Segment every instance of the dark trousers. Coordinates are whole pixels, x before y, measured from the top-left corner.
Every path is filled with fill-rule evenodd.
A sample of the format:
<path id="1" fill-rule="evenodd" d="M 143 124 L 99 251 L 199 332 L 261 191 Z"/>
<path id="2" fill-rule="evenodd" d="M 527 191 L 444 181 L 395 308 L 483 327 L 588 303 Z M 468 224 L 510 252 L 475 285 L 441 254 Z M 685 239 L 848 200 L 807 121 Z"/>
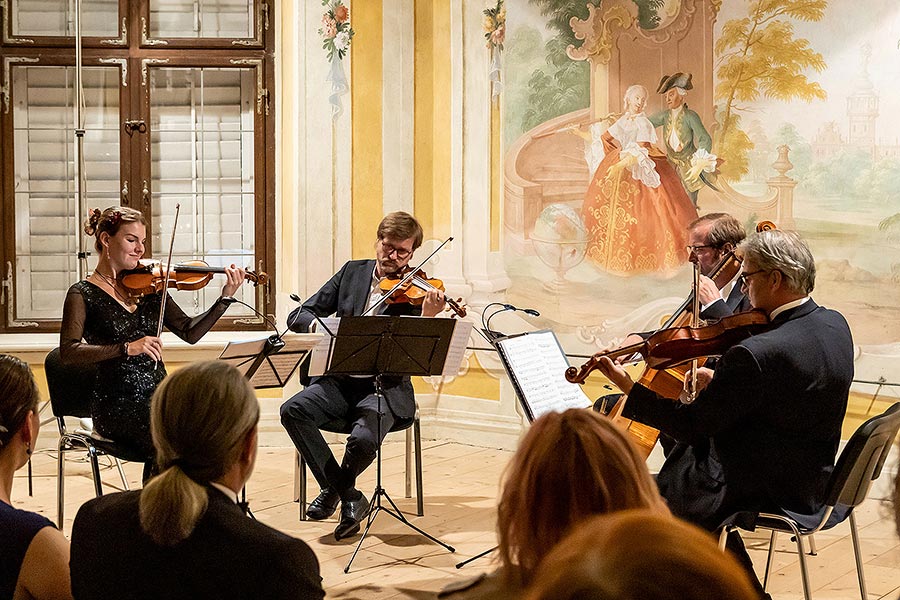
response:
<path id="1" fill-rule="evenodd" d="M 381 442 L 394 425 L 396 419 L 385 401 L 381 400 L 382 417 L 379 438 L 378 401 L 372 378 L 355 378 L 346 376 L 326 377 L 317 378 L 306 388 L 285 402 L 281 408 L 281 422 L 322 488 L 329 487 L 343 494 L 355 488 L 356 479 L 373 461 Z M 328 430 L 349 433 L 342 461 L 339 465 L 321 432 L 323 426 Z"/>

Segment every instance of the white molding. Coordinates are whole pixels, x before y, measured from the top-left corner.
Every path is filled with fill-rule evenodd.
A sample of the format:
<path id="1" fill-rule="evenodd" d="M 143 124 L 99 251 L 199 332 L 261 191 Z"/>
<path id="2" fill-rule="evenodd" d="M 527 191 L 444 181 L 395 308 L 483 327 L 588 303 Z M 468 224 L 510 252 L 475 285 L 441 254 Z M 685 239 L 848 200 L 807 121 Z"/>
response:
<path id="1" fill-rule="evenodd" d="M 414 4 L 406 0 L 383 0 L 383 53 L 382 116 L 383 190 L 383 207 L 385 213 L 400 210 L 412 213 L 414 205 L 415 55 L 415 31 Z"/>

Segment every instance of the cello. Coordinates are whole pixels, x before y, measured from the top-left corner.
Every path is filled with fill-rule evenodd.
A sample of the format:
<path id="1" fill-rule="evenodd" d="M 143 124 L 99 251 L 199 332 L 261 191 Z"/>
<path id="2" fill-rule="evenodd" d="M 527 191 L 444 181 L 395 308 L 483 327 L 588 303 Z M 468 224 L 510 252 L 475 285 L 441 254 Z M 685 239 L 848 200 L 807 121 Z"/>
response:
<path id="1" fill-rule="evenodd" d="M 689 295 L 662 327 L 641 344 L 596 354 L 579 369 L 572 367 L 566 371 L 566 379 L 573 383 L 584 383 L 592 370 L 596 369 L 601 356 L 614 357 L 641 354 L 647 364 L 637 382 L 663 397 L 677 398 L 688 404 L 696 398 L 696 369 L 705 362 L 705 357 L 718 354 L 769 323 L 767 316 L 753 311 L 724 318 L 713 324 L 714 329 L 699 327 L 699 298 L 698 293 L 699 269 L 695 262 L 693 287 Z M 649 456 L 659 436 L 660 430 L 622 416 L 627 399 L 626 395 L 619 401 L 610 417 L 626 431 L 645 459 Z M 740 272 L 741 261 L 732 250 L 722 257 L 709 276 L 720 290 Z M 772 221 L 760 221 L 755 228 L 757 232 L 777 229 Z M 696 337 L 706 338 L 706 344 L 694 343 Z"/>

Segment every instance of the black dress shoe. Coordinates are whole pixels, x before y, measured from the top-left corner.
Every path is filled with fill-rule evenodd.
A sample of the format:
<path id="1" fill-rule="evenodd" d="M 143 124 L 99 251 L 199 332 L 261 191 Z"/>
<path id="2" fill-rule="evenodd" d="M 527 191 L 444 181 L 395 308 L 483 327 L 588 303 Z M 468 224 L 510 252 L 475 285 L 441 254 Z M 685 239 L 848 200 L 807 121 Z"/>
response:
<path id="1" fill-rule="evenodd" d="M 327 487 L 322 489 L 321 493 L 308 505 L 306 515 L 308 519 L 315 520 L 320 520 L 325 519 L 333 515 L 340 501 L 340 497 L 339 493 L 331 488 Z"/>
<path id="2" fill-rule="evenodd" d="M 361 494 L 359 499 L 351 501 L 343 501 L 341 507 L 341 519 L 334 531 L 334 536 L 337 541 L 355 535 L 360 530 L 360 523 L 368 514 L 370 507 L 369 503 L 365 496 Z"/>

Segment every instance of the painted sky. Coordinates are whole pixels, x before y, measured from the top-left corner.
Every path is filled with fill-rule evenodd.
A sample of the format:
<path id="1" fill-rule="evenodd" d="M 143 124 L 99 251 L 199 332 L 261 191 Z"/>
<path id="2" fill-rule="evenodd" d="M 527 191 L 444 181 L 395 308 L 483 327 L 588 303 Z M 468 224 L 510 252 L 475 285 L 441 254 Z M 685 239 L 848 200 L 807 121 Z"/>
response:
<path id="1" fill-rule="evenodd" d="M 752 107 L 756 116 L 748 115 L 747 119 L 759 118 L 771 132 L 782 122 L 793 122 L 804 137 L 811 141 L 823 123 L 835 120 L 845 138 L 848 130 L 846 100 L 859 76 L 861 47 L 868 43 L 872 51 L 868 72 L 871 81 L 880 98 L 877 137 L 879 143 L 894 144 L 900 143 L 900 121 L 896 117 L 900 112 L 900 36 L 900 4 L 895 0 L 833 0 L 828 3 L 824 19 L 814 23 L 793 21 L 796 36 L 808 39 L 812 48 L 822 54 L 828 68 L 821 73 L 806 73 L 813 80 L 819 82 L 829 97 L 824 101 L 787 103 L 783 102 L 763 101 Z M 721 27 L 727 20 L 746 16 L 749 1 L 724 1 L 717 23 L 717 36 Z M 767 121 L 766 116 L 775 116 Z"/>

